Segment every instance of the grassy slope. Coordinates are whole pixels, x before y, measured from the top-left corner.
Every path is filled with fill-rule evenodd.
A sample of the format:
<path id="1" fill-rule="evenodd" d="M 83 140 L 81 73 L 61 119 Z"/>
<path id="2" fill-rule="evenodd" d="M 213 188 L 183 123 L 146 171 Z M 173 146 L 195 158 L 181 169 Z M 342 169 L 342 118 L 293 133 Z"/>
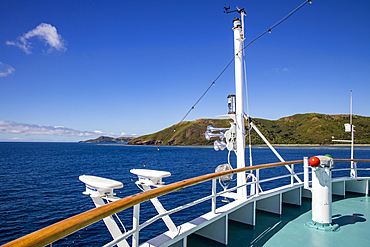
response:
<path id="1" fill-rule="evenodd" d="M 208 125 L 211 124 L 218 127 L 230 127 L 230 120 L 220 119 L 200 119 L 190 122 L 186 121 L 182 122 L 177 125 L 172 126 L 163 130 L 152 134 L 139 137 L 134 139 L 129 142 L 129 144 L 148 145 L 157 145 L 162 143 L 166 138 L 165 145 L 210 145 L 215 141 L 209 141 L 205 139 L 204 134 Z M 167 135 L 169 137 L 166 139 Z M 176 129 L 176 131 L 173 130 Z"/>
<path id="2" fill-rule="evenodd" d="M 344 132 L 344 123 L 349 123 L 349 115 L 329 115 L 310 113 L 308 114 L 299 114 L 282 118 L 277 120 L 253 119 L 254 123 L 265 136 L 272 144 L 336 144 L 331 141 L 333 135 L 337 139 L 351 139 L 350 133 Z M 189 122 L 182 122 L 158 132 L 136 138 L 130 141 L 129 144 L 144 145 L 156 145 L 160 144 L 166 139 L 164 145 L 211 145 L 216 139 L 209 141 L 205 139 L 204 134 L 208 125 L 211 124 L 216 127 L 229 127 L 231 119 L 200 119 Z M 370 117 L 357 116 L 353 116 L 353 123 L 355 126 L 355 143 L 360 144 L 370 144 Z M 263 142 L 253 130 L 251 133 L 252 144 L 263 144 Z"/>

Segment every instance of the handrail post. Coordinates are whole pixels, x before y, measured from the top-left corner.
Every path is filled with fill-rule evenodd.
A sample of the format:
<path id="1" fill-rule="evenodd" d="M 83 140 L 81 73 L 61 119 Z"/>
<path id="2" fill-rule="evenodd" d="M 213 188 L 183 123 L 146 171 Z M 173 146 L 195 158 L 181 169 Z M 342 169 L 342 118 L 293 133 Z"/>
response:
<path id="1" fill-rule="evenodd" d="M 293 187 L 294 183 L 294 177 L 295 173 L 294 168 L 294 164 L 291 164 L 291 184 Z"/>
<path id="2" fill-rule="evenodd" d="M 211 209 L 213 213 L 216 213 L 216 191 L 217 179 L 213 179 L 212 182 L 212 209 Z"/>
<path id="3" fill-rule="evenodd" d="M 140 209 L 140 204 L 136 204 L 133 209 L 133 229 L 135 229 L 135 233 L 132 236 L 132 247 L 138 247 L 139 245 L 139 227 L 140 221 L 139 223 Z"/>
<path id="4" fill-rule="evenodd" d="M 351 178 L 357 178 L 357 162 L 351 161 Z"/>
<path id="5" fill-rule="evenodd" d="M 259 195 L 259 186 L 260 188 L 259 181 L 259 169 L 257 169 L 256 172 L 256 176 L 255 191 L 256 195 Z"/>
<path id="6" fill-rule="evenodd" d="M 303 165 L 304 171 L 304 187 L 305 189 L 309 189 L 309 162 L 308 157 L 304 157 L 304 161 Z"/>

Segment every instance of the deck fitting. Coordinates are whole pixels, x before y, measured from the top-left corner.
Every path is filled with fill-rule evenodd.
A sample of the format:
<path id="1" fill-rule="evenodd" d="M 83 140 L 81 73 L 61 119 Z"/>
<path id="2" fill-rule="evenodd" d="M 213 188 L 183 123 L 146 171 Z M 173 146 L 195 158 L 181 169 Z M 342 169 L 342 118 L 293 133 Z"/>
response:
<path id="1" fill-rule="evenodd" d="M 340 230 L 339 225 L 334 223 L 321 223 L 315 222 L 311 220 L 309 222 L 305 223 L 306 226 L 310 228 L 314 228 L 318 230 L 329 232 L 330 231 L 336 232 Z"/>

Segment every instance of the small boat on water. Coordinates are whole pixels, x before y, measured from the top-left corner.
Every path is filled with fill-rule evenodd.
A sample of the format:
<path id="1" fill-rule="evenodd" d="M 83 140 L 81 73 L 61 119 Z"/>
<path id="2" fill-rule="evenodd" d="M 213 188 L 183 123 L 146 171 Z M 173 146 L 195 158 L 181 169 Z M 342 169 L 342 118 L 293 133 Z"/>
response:
<path id="1" fill-rule="evenodd" d="M 223 164 L 215 167 L 216 172 L 166 185 L 164 180 L 171 175 L 170 171 L 163 171 L 144 169 L 133 169 L 129 171 L 138 178 L 135 184 L 143 191 L 121 199 L 115 195 L 114 190 L 124 187 L 123 183 L 111 179 L 82 174 L 79 178 L 86 186 L 85 194 L 91 197 L 96 208 L 67 219 L 8 243 L 2 246 L 40 246 L 51 245 L 55 241 L 98 221 L 103 220 L 113 239 L 103 246 L 120 246 L 265 246 L 340 246 L 354 244 L 358 246 L 369 246 L 370 241 L 367 236 L 370 226 L 369 179 L 369 159 L 340 159 L 319 153 L 315 156 L 293 161 L 285 161 L 253 123 L 252 119 L 244 112 L 244 82 L 243 63 L 244 37 L 244 20 L 245 12 L 238 8 L 241 18 L 235 18 L 233 22 L 235 62 L 235 93 L 228 96 L 228 113 L 221 116 L 231 118 L 230 128 L 218 128 L 210 125 L 205 132 L 205 139 L 220 138 L 213 143 L 215 151 L 225 150 L 236 155 L 236 164 L 234 169 L 229 159 Z M 281 162 L 254 165 L 251 156 L 247 165 L 245 140 L 250 131 L 256 131 Z M 209 187 L 209 195 L 191 201 L 174 208 L 164 208 L 160 197 L 208 181 L 212 181 Z M 171 217 L 175 213 L 182 212 L 192 207 L 196 207 L 203 202 L 210 202 L 209 211 L 182 224 L 175 224 Z M 139 241 L 147 227 L 158 221 L 163 221 L 167 229 L 155 237 L 146 241 Z M 149 200 L 157 213 L 142 223 L 140 206 Z M 272 169 L 285 166 L 285 174 L 274 175 L 266 179 L 260 179 L 260 171 Z M 123 219 L 115 218 L 116 213 L 124 210 L 132 210 L 132 218 Z M 347 176 L 333 179 L 332 172 L 347 171 Z M 263 184 L 274 182 L 274 186 L 263 190 Z M 353 135 L 354 129 L 351 122 L 349 128 Z M 342 161 L 349 165 L 338 166 Z"/>

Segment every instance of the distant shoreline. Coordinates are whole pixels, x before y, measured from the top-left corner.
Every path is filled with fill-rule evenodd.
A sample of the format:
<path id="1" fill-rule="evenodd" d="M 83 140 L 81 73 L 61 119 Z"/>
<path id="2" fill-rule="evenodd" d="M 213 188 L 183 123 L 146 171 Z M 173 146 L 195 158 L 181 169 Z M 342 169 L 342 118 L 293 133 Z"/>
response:
<path id="1" fill-rule="evenodd" d="M 32 141 L 0 141 L 0 143 L 69 143 L 86 144 L 107 145 L 112 145 L 133 146 L 148 146 L 159 147 L 157 146 L 164 147 L 209 147 L 213 148 L 213 145 L 139 145 L 123 143 L 114 143 L 100 142 L 102 143 L 97 142 L 93 142 L 89 143 L 85 142 L 47 142 L 43 141 L 38 142 Z M 331 144 L 327 145 L 317 144 L 271 144 L 272 146 L 277 147 L 285 147 L 283 146 L 290 147 L 351 147 L 351 144 Z M 370 147 L 370 144 L 354 144 L 354 147 Z M 252 147 L 267 147 L 267 145 L 265 144 L 260 144 L 256 145 L 252 145 Z M 246 145 L 246 148 L 248 148 L 248 145 Z"/>
<path id="2" fill-rule="evenodd" d="M 131 146 L 140 147 L 138 146 L 149 147 L 198 147 L 213 148 L 213 145 L 138 145 L 119 143 L 82 143 L 85 144 L 89 144 L 110 145 L 114 145 Z M 349 144 L 332 144 L 328 145 L 314 144 L 271 144 L 272 146 L 277 147 L 351 147 L 351 145 Z M 354 144 L 354 147 L 370 147 L 370 144 Z M 261 144 L 257 145 L 252 145 L 252 147 L 268 147 L 268 145 L 264 144 Z M 246 145 L 246 148 L 248 148 L 248 145 Z"/>

